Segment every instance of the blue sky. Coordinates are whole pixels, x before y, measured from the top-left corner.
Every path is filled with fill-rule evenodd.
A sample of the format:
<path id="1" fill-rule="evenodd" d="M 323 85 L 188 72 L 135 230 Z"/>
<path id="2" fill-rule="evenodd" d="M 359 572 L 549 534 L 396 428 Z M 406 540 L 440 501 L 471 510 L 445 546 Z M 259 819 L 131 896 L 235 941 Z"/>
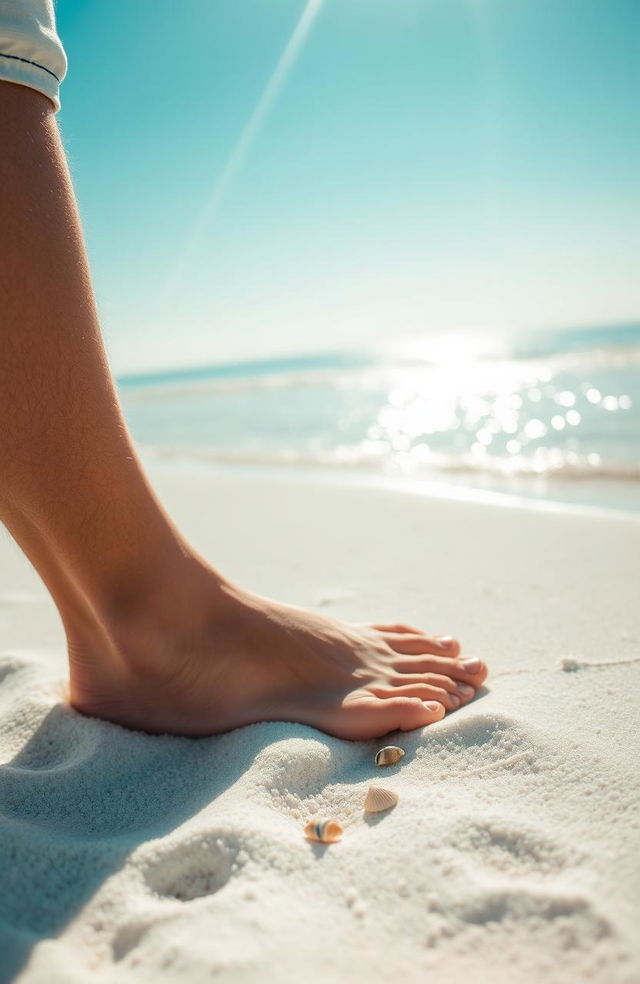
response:
<path id="1" fill-rule="evenodd" d="M 59 117 L 78 194 L 108 346 L 115 371 L 140 370 L 368 344 L 450 328 L 486 330 L 630 320 L 640 317 L 640 127 L 640 4 L 635 0 L 309 0 L 239 0 L 58 0 L 58 26 L 70 60 Z M 304 11 L 311 27 L 212 215 L 201 221 L 214 190 Z"/>

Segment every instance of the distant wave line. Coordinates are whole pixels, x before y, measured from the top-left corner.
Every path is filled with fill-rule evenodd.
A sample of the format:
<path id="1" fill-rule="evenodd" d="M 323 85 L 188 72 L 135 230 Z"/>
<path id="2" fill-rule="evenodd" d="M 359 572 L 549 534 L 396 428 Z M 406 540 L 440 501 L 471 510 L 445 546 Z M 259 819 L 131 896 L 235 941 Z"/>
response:
<path id="1" fill-rule="evenodd" d="M 279 387 L 325 384 L 332 381 L 338 384 L 345 379 L 364 382 L 385 381 L 392 372 L 435 372 L 452 369 L 449 363 L 441 363 L 436 360 L 386 359 L 373 351 L 369 353 L 331 353 L 316 356 L 231 362 L 202 367 L 118 376 L 118 384 L 130 400 L 153 399 L 160 391 L 167 395 L 182 395 L 249 390 L 259 391 Z M 592 349 L 533 355 L 522 354 L 501 359 L 490 356 L 478 357 L 478 367 L 507 362 L 547 368 L 556 373 L 593 369 L 628 369 L 640 367 L 640 345 L 616 346 L 611 345 Z"/>
<path id="2" fill-rule="evenodd" d="M 214 465 L 249 465 L 279 467 L 314 467 L 332 470 L 381 472 L 391 478 L 397 477 L 421 479 L 430 473 L 434 475 L 445 474 L 471 477 L 485 474 L 501 478 L 528 478 L 569 479 L 573 481 L 608 479 L 625 482 L 637 483 L 640 479 L 640 467 L 609 464 L 592 465 L 566 463 L 562 466 L 540 470 L 524 467 L 507 471 L 501 466 L 507 459 L 486 460 L 477 464 L 445 454 L 406 473 L 389 467 L 389 456 L 378 457 L 360 452 L 345 458 L 339 451 L 310 452 L 287 450 L 268 452 L 220 450 L 157 445 L 142 443 L 144 452 L 157 460 L 202 462 Z"/>

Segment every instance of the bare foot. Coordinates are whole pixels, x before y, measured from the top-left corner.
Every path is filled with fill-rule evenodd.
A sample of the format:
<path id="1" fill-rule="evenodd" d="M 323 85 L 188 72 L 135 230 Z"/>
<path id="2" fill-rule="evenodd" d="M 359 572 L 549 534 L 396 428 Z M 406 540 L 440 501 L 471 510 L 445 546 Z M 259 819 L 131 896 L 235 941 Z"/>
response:
<path id="1" fill-rule="evenodd" d="M 139 730 L 189 736 L 210 735 L 259 721 L 280 720 L 304 723 L 344 739 L 374 738 L 396 729 L 407 731 L 433 723 L 472 699 L 488 672 L 480 659 L 459 658 L 459 645 L 453 638 L 433 637 L 403 624 L 356 626 L 242 591 L 209 570 L 206 582 L 207 600 L 203 602 L 203 577 L 198 578 L 198 588 L 146 615 L 120 619 L 117 627 L 101 633 L 100 654 L 70 637 L 71 703 L 79 711 Z"/>
<path id="2" fill-rule="evenodd" d="M 0 278 L 2 345 L 0 400 L 0 517 L 40 574 L 60 612 L 69 641 L 71 703 L 80 710 L 141 730 L 187 735 L 207 735 L 262 720 L 282 719 L 310 724 L 338 736 L 355 739 L 426 725 L 470 698 L 487 673 L 483 666 L 457 660 L 458 644 L 447 646 L 407 627 L 354 627 L 244 592 L 228 583 L 196 556 L 162 508 L 140 464 L 121 413 L 100 334 L 73 193 L 48 99 L 22 85 L 0 85 L 0 132 L 12 135 L 0 152 Z M 213 506 L 212 517 L 224 523 L 224 514 Z"/>

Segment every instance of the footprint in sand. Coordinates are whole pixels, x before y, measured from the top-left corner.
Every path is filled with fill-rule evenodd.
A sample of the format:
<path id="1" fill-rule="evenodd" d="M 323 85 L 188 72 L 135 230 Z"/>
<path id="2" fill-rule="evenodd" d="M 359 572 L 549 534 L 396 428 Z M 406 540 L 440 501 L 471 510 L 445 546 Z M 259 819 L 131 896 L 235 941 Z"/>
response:
<path id="1" fill-rule="evenodd" d="M 260 753 L 256 760 L 256 764 L 265 777 L 264 782 L 268 792 L 271 804 L 280 812 L 291 813 L 294 806 L 300 801 L 314 797 L 323 790 L 335 775 L 339 773 L 341 766 L 336 750 L 339 744 L 337 740 L 295 737 L 271 744 Z M 310 736 L 315 732 L 309 729 Z"/>
<path id="2" fill-rule="evenodd" d="M 148 887 L 158 895 L 187 902 L 215 894 L 225 886 L 236 870 L 237 847 L 228 843 L 223 837 L 209 832 L 206 835 L 177 844 L 157 858 L 143 872 Z"/>
<path id="3" fill-rule="evenodd" d="M 159 853 L 154 853 L 148 863 L 140 866 L 145 884 L 155 895 L 171 901 L 176 900 L 186 905 L 199 899 L 210 897 L 222 890 L 237 873 L 243 863 L 241 851 L 238 844 L 232 843 L 222 835 L 209 831 L 175 844 Z M 124 960 L 141 944 L 147 933 L 156 933 L 163 919 L 171 920 L 175 919 L 175 909 L 171 909 L 163 916 L 155 909 L 147 916 L 133 918 L 122 924 L 116 932 L 111 945 L 115 963 Z M 249 891 L 244 898 L 251 898 Z"/>
<path id="4" fill-rule="evenodd" d="M 460 843 L 463 839 L 468 846 L 467 856 L 480 866 L 513 876 L 557 876 L 564 867 L 581 862 L 581 854 L 564 844 L 557 844 L 538 831 L 515 826 L 512 821 L 505 822 L 491 821 L 465 822 L 463 829 L 453 831 L 453 843 Z"/>
<path id="5" fill-rule="evenodd" d="M 597 912 L 592 901 L 586 895 L 536 887 L 525 884 L 516 886 L 502 887 L 495 886 L 478 891 L 471 891 L 459 911 L 462 924 L 460 931 L 473 926 L 497 924 L 514 932 L 519 925 L 528 933 L 534 920 L 539 920 L 544 929 L 547 946 L 564 951 L 583 948 L 585 944 L 591 945 L 612 935 L 613 929 L 607 920 Z"/>

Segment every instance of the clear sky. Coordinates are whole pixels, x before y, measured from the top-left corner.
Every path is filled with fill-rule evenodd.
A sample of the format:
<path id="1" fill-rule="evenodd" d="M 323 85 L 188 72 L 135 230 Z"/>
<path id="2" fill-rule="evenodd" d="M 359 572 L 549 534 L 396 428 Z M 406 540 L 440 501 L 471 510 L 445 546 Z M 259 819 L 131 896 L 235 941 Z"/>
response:
<path id="1" fill-rule="evenodd" d="M 640 2 L 633 0 L 155 0 L 58 0 L 58 25 L 69 59 L 60 120 L 80 203 L 109 352 L 117 372 L 364 345 L 436 329 L 555 326 L 638 319 L 640 311 Z"/>

